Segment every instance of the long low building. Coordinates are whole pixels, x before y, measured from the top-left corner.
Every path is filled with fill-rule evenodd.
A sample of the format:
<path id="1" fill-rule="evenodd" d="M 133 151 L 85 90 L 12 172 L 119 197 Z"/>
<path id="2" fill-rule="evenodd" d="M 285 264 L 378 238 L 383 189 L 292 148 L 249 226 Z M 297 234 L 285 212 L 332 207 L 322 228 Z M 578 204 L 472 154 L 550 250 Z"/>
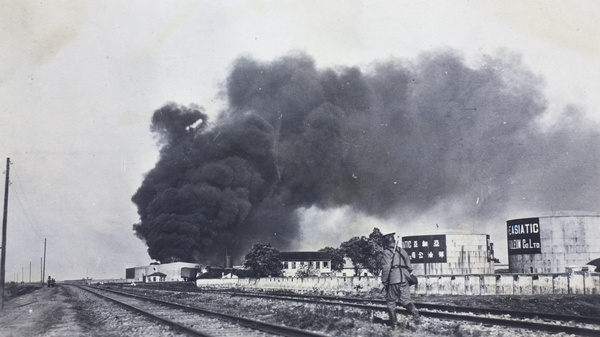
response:
<path id="1" fill-rule="evenodd" d="M 141 282 L 145 283 L 156 282 L 172 282 L 195 281 L 199 275 L 203 272 L 202 266 L 198 264 L 182 262 L 173 262 L 175 263 L 162 264 L 154 263 L 147 266 L 134 267 L 126 269 L 126 282 Z"/>
<path id="2" fill-rule="evenodd" d="M 285 277 L 294 277 L 301 273 L 311 274 L 309 276 L 320 276 L 323 274 L 331 273 L 331 258 L 329 254 L 323 252 L 309 251 L 301 251 L 297 252 L 280 252 L 280 259 L 283 265 L 282 274 Z"/>
<path id="3" fill-rule="evenodd" d="M 342 277 L 365 276 L 373 276 L 368 270 L 361 268 L 357 270 L 349 257 L 344 258 L 343 268 L 339 270 L 332 269 L 332 259 L 330 255 L 326 253 L 317 251 L 300 251 L 298 252 L 280 252 L 280 258 L 283 264 L 282 275 L 284 277 L 313 276 L 319 277 L 322 276 L 337 276 Z"/>

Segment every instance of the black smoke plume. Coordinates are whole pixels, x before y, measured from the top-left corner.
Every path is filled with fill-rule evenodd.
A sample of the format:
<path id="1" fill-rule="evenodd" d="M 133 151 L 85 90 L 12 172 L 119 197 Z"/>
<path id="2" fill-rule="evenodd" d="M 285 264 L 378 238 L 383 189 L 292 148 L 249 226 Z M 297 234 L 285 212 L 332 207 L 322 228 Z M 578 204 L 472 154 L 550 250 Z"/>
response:
<path id="1" fill-rule="evenodd" d="M 132 199 L 138 208 L 140 222 L 134 225 L 135 234 L 147 243 L 150 257 L 162 261 L 221 262 L 226 252 L 239 258 L 256 242 L 269 242 L 284 250 L 298 240 L 299 227 L 298 209 L 305 207 L 332 208 L 346 205 L 359 212 L 384 219 L 437 211 L 436 216 L 454 223 L 471 222 L 482 224 L 495 216 L 501 225 L 508 213 L 517 210 L 543 211 L 551 209 L 597 209 L 599 180 L 597 170 L 600 139 L 597 125 L 585 119 L 575 106 L 567 108 L 558 123 L 543 124 L 547 102 L 542 93 L 543 81 L 521 64 L 518 57 L 503 55 L 485 58 L 479 66 L 471 67 L 454 51 L 424 54 L 414 62 L 398 60 L 375 64 L 367 71 L 352 66 L 318 70 L 313 59 L 305 55 L 292 55 L 270 62 L 260 62 L 247 57 L 236 61 L 226 83 L 228 106 L 211 124 L 201 107 L 169 104 L 154 112 L 151 128 L 159 138 L 160 158 Z"/>

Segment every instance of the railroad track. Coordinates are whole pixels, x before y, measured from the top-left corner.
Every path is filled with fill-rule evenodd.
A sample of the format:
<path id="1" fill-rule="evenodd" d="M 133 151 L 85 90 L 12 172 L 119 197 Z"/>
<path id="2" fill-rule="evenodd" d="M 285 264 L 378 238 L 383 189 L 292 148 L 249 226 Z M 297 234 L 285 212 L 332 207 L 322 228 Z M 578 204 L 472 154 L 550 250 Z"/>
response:
<path id="1" fill-rule="evenodd" d="M 501 326 L 556 333 L 562 332 L 579 336 L 600 336 L 600 318 L 592 317 L 535 313 L 531 312 L 513 311 L 489 308 L 490 309 L 437 304 L 417 303 L 421 316 L 446 320 L 466 321 L 488 325 Z M 225 290 L 188 289 L 183 291 L 191 293 L 206 292 L 248 297 L 328 305 L 347 306 L 367 310 L 386 311 L 385 300 L 365 299 L 326 296 L 317 296 L 282 293 L 260 293 Z M 408 312 L 403 309 L 398 309 L 399 313 L 408 315 Z M 168 292 L 169 290 L 153 289 Z M 183 290 L 177 290 L 179 294 Z"/>
<path id="2" fill-rule="evenodd" d="M 424 309 L 428 311 L 442 311 L 456 313 L 468 313 L 488 315 L 509 316 L 513 318 L 530 319 L 551 320 L 565 322 L 575 322 L 596 325 L 600 326 L 600 317 L 592 317 L 568 315 L 552 314 L 499 309 L 491 308 L 482 308 L 462 306 L 435 304 L 420 302 L 415 302 L 419 309 Z M 310 300 L 341 301 L 345 303 L 369 304 L 385 305 L 385 300 L 352 298 L 332 296 L 319 296 L 296 294 L 278 293 L 266 294 L 247 292 L 239 292 L 230 290 L 225 293 L 243 296 L 250 296 L 259 297 L 272 296 L 278 299 L 289 298 L 293 300 L 297 299 Z M 220 290 L 210 290 L 222 293 Z"/>
<path id="3" fill-rule="evenodd" d="M 192 336 L 203 336 L 207 337 L 218 336 L 283 336 L 306 337 L 325 337 L 325 335 L 317 333 L 284 326 L 272 324 L 195 307 L 188 306 L 129 293 L 108 289 L 103 289 L 95 287 L 81 286 L 75 286 L 95 295 L 113 302 L 127 309 L 169 326 L 182 333 Z"/>

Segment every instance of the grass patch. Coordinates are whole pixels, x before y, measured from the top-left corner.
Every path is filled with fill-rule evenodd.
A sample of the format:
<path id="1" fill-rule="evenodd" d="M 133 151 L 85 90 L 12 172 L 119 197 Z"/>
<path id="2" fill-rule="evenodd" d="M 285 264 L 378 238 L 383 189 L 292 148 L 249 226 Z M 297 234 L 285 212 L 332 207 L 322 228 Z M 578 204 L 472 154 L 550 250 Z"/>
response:
<path id="1" fill-rule="evenodd" d="M 41 285 L 37 284 L 12 283 L 10 283 L 5 285 L 5 293 L 4 295 L 6 300 L 10 300 L 27 294 L 35 291 L 36 290 L 41 289 Z"/>

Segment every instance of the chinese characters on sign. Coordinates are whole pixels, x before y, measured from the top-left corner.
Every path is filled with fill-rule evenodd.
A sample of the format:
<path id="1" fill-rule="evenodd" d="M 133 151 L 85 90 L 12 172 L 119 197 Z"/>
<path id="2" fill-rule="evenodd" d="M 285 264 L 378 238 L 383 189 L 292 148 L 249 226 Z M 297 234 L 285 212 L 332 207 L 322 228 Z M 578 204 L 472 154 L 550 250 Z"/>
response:
<path id="1" fill-rule="evenodd" d="M 487 261 L 490 262 L 495 260 L 494 254 L 493 243 L 491 243 L 490 235 L 486 235 L 487 249 Z"/>
<path id="2" fill-rule="evenodd" d="M 507 220 L 507 229 L 508 251 L 509 255 L 522 254 L 541 254 L 541 246 L 540 231 L 539 218 L 527 218 L 525 219 Z"/>
<path id="3" fill-rule="evenodd" d="M 412 263 L 435 263 L 446 262 L 446 235 L 423 235 L 421 236 L 411 236 L 402 238 L 402 247 L 406 250 L 410 257 Z"/>

